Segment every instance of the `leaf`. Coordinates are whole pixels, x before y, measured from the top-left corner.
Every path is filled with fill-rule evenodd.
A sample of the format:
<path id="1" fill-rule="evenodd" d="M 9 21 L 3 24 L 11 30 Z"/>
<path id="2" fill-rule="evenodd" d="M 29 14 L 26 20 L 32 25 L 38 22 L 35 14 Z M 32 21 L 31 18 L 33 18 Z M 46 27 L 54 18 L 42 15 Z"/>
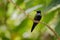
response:
<path id="1" fill-rule="evenodd" d="M 39 8 L 43 7 L 43 5 L 37 5 L 33 7 L 26 10 L 26 11 L 24 12 L 29 13 Z"/>
<path id="2" fill-rule="evenodd" d="M 60 21 L 59 21 L 55 29 L 55 30 L 59 35 L 60 37 Z"/>
<path id="3" fill-rule="evenodd" d="M 16 3 L 18 5 L 19 5 L 25 1 L 23 0 L 17 0 Z"/>
<path id="4" fill-rule="evenodd" d="M 55 30 L 58 34 L 60 37 L 60 8 L 58 11 L 58 22 L 55 28 Z"/>
<path id="5" fill-rule="evenodd" d="M 13 30 L 16 32 L 20 32 L 18 33 L 22 34 L 30 29 L 31 25 L 32 25 L 32 21 L 27 17 L 26 19 L 22 21 L 22 23 L 18 26 L 16 26 L 18 27 Z"/>
<path id="6" fill-rule="evenodd" d="M 60 8 L 60 4 L 59 4 L 55 6 L 51 8 L 51 9 L 46 12 L 49 13 L 56 10 Z"/>
<path id="7" fill-rule="evenodd" d="M 59 9 L 58 4 L 60 7 L 60 1 L 59 3 L 60 0 L 52 0 L 49 5 L 48 4 L 44 10 L 46 12 L 50 10 L 51 11 L 53 11 L 49 9 L 55 8 L 53 10 L 57 9 L 58 7 Z"/>
<path id="8" fill-rule="evenodd" d="M 27 2 L 26 5 L 26 9 L 30 8 L 39 4 L 39 5 L 42 4 L 42 5 L 46 3 L 45 2 L 44 0 L 32 0 L 34 1 L 31 0 Z"/>
<path id="9" fill-rule="evenodd" d="M 11 3 L 8 4 L 7 16 L 10 17 L 14 10 L 15 6 Z"/>

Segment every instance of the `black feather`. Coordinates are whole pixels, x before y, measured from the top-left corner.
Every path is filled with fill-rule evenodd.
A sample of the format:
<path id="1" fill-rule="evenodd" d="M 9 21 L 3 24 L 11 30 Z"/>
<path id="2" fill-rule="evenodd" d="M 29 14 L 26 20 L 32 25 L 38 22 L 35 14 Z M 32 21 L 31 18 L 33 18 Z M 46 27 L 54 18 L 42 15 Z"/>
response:
<path id="1" fill-rule="evenodd" d="M 42 16 L 41 15 L 41 11 L 37 11 L 37 13 L 34 19 L 34 20 L 39 21 L 40 21 Z M 32 27 L 31 32 L 33 31 L 35 27 L 38 23 L 34 22 Z"/>

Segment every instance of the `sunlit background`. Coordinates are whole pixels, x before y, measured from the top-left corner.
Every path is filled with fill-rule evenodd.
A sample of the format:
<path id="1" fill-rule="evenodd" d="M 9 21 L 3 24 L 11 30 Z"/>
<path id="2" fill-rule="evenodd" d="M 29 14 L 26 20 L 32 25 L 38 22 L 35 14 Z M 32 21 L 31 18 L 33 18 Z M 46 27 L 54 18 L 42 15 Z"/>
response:
<path id="1" fill-rule="evenodd" d="M 52 31 L 45 25 L 41 23 L 38 23 L 38 24 L 33 31 L 34 32 L 31 32 L 31 28 L 33 24 L 33 20 L 32 22 L 31 18 L 35 19 L 34 18 L 37 10 L 41 10 L 42 17 L 41 22 L 43 22 L 47 24 L 54 30 L 58 33 L 59 36 L 60 34 L 60 0 L 0 0 L 0 40 L 57 40 L 57 39 Z M 29 13 L 30 17 L 28 16 L 26 16 L 27 14 L 28 15 Z M 25 14 L 23 13 L 26 13 L 26 15 Z"/>

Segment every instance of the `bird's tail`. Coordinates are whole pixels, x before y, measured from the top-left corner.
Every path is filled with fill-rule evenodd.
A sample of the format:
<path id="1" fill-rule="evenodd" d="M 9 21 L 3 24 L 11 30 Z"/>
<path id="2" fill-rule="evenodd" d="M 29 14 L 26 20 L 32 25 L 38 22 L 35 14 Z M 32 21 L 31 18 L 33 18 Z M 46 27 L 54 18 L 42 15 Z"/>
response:
<path id="1" fill-rule="evenodd" d="M 33 31 L 37 24 L 38 23 L 34 23 L 32 27 L 31 32 Z"/>

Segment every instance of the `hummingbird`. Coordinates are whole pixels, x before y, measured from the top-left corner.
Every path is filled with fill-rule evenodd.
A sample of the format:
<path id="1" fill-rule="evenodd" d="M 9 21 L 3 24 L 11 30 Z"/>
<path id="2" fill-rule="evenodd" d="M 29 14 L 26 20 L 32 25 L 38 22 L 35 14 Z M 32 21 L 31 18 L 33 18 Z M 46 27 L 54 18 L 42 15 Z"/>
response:
<path id="1" fill-rule="evenodd" d="M 36 14 L 34 20 L 36 21 L 40 21 L 42 17 L 41 12 L 42 11 L 36 11 Z M 32 25 L 31 32 L 32 32 L 38 23 L 34 22 L 33 23 L 33 27 Z"/>

